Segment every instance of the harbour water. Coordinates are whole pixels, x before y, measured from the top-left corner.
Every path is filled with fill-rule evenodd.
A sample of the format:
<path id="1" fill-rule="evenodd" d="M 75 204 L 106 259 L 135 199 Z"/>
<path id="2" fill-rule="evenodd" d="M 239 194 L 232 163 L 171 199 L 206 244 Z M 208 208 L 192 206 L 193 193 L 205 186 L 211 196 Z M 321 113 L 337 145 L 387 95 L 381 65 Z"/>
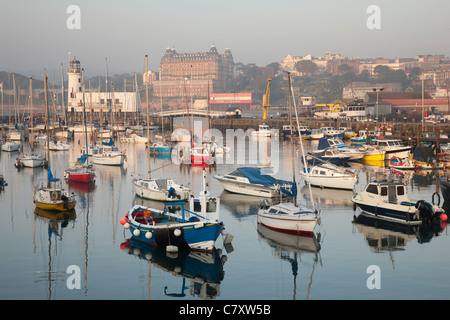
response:
<path id="1" fill-rule="evenodd" d="M 224 245 L 222 237 L 217 240 L 215 254 L 199 254 L 181 251 L 174 255 L 133 243 L 129 230 L 124 230 L 119 220 L 135 204 L 149 204 L 134 195 L 131 183 L 133 176 L 148 174 L 148 158 L 144 144 L 118 144 L 127 154 L 127 161 L 123 167 L 94 166 L 96 171 L 95 186 L 69 185 L 63 178 L 64 170 L 74 163 L 80 152 L 83 140 L 76 137 L 71 143 L 71 151 L 51 153 L 50 164 L 54 176 L 60 178 L 63 185 L 77 196 L 76 216 L 58 217 L 35 213 L 32 197 L 35 186 L 47 179 L 46 168 L 24 168 L 19 171 L 13 166 L 17 153 L 1 152 L 0 167 L 9 185 L 0 193 L 1 245 L 0 299 L 67 300 L 204 300 L 335 300 L 421 299 L 432 300 L 448 299 L 450 295 L 450 280 L 447 275 L 450 258 L 448 251 L 450 240 L 446 226 L 430 228 L 400 226 L 373 220 L 359 220 L 359 208 L 354 212 L 351 198 L 354 192 L 315 188 L 309 189 L 297 175 L 301 204 L 311 205 L 313 200 L 321 215 L 321 224 L 318 236 L 311 238 L 280 234 L 258 226 L 256 212 L 262 199 L 227 193 L 212 175 L 229 172 L 239 165 L 226 162 L 208 170 L 208 186 L 211 194 L 221 198 L 221 217 L 228 232 L 234 236 L 231 246 Z M 201 187 L 202 169 L 171 164 L 170 159 L 152 157 L 151 161 L 152 177 L 170 177 L 192 188 L 196 195 Z M 414 172 L 407 176 L 409 197 L 415 200 L 424 199 L 430 201 L 436 189 L 435 176 L 429 172 Z M 275 177 L 292 180 L 292 167 L 290 143 L 279 140 L 279 165 Z M 356 163 L 351 166 L 358 171 L 360 179 L 354 191 L 361 191 L 366 184 L 370 172 L 386 170 L 381 167 L 373 167 Z M 372 274 L 371 265 L 379 269 L 379 288 L 373 288 L 369 285 Z M 311 148 L 311 142 L 305 142 L 306 151 Z M 298 172 L 298 154 L 296 150 L 296 167 Z"/>

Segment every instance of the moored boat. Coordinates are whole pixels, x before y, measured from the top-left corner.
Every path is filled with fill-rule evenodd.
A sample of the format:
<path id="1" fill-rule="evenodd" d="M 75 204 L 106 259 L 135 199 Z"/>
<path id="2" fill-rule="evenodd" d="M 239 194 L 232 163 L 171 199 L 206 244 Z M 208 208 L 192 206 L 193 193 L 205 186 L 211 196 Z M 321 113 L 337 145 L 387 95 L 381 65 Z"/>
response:
<path id="1" fill-rule="evenodd" d="M 215 197 L 210 197 L 206 189 L 206 174 L 204 170 L 203 175 L 203 188 L 198 197 L 190 197 L 188 203 L 189 209 L 185 208 L 186 202 L 184 201 L 167 203 L 163 210 L 145 207 L 136 204 L 120 221 L 124 228 L 129 229 L 133 238 L 152 246 L 162 246 L 172 250 L 174 245 L 177 248 L 189 248 L 190 250 L 212 252 L 214 249 L 216 240 L 220 234 L 224 234 L 225 230 L 224 223 L 219 219 L 220 207 L 220 199 Z"/>
<path id="2" fill-rule="evenodd" d="M 389 159 L 394 156 L 402 158 L 405 158 L 410 156 L 412 147 L 408 146 L 405 146 L 400 139 L 374 139 L 373 142 L 374 146 L 378 147 L 380 149 L 385 151 L 385 159 Z"/>
<path id="3" fill-rule="evenodd" d="M 67 211 L 75 209 L 76 202 L 73 195 L 71 195 L 65 190 L 62 188 L 54 186 L 53 187 L 47 186 L 42 186 L 38 188 L 35 192 L 34 197 L 34 202 L 37 208 L 44 210 L 51 211 Z M 48 167 L 48 177 L 47 179 L 49 183 L 55 183 L 60 180 L 53 177 L 50 167 Z"/>
<path id="4" fill-rule="evenodd" d="M 258 222 L 268 228 L 277 231 L 292 234 L 300 234 L 312 236 L 316 227 L 318 218 L 316 213 L 311 209 L 300 205 L 296 205 L 291 202 L 276 204 L 278 205 L 266 206 L 263 201 L 260 209 L 258 211 Z"/>
<path id="5" fill-rule="evenodd" d="M 157 179 L 143 178 L 137 178 L 132 181 L 134 191 L 138 197 L 151 200 L 169 202 L 173 201 L 188 200 L 190 193 L 190 188 L 179 184 L 175 183 L 175 181 L 169 178 L 161 178 Z"/>
<path id="6" fill-rule="evenodd" d="M 39 154 L 35 153 L 27 153 L 29 154 L 24 154 L 20 157 L 17 158 L 15 162 L 15 166 L 19 168 L 20 167 L 28 167 L 32 168 L 35 167 L 44 166 L 45 162 L 45 157 Z"/>
<path id="7" fill-rule="evenodd" d="M 9 141 L 4 143 L 3 143 L 1 147 L 3 151 L 8 152 L 12 152 L 17 151 L 19 150 L 20 144 L 17 143 L 13 141 Z"/>
<path id="8" fill-rule="evenodd" d="M 412 161 L 412 159 L 408 157 L 406 158 L 402 158 L 395 156 L 394 156 L 389 159 L 389 167 L 403 170 L 413 170 L 416 168 L 416 164 Z"/>
<path id="9" fill-rule="evenodd" d="M 93 182 L 95 178 L 95 171 L 92 169 L 92 165 L 86 164 L 85 165 L 86 157 L 87 156 L 81 156 L 83 157 L 78 158 L 74 166 L 70 168 L 65 170 L 65 178 L 72 182 L 89 183 Z"/>
<path id="10" fill-rule="evenodd" d="M 340 167 L 326 163 L 321 164 L 309 167 L 307 172 L 305 167 L 300 172 L 300 176 L 308 183 L 313 186 L 317 186 L 322 188 L 345 189 L 349 190 L 353 190 L 358 180 L 358 175 L 355 173 Z"/>
<path id="11" fill-rule="evenodd" d="M 224 189 L 229 192 L 248 195 L 272 198 L 280 195 L 280 187 L 290 190 L 293 184 L 289 181 L 277 179 L 263 172 L 260 168 L 250 167 L 240 167 L 227 174 L 217 174 L 213 177 L 220 181 Z"/>
<path id="12" fill-rule="evenodd" d="M 410 201 L 407 195 L 406 185 L 403 182 L 391 181 L 383 179 L 369 182 L 363 191 L 359 193 L 352 198 L 353 203 L 366 213 L 375 217 L 404 224 L 421 224 L 424 220 L 431 221 L 437 219 L 444 219 L 444 210 L 423 200 L 415 201 Z"/>

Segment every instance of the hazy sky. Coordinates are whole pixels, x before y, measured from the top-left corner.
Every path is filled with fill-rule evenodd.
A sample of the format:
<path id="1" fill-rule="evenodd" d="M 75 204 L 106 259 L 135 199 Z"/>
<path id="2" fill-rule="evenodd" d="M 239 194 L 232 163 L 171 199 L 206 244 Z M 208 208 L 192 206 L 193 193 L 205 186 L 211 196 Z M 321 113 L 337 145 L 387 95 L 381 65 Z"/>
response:
<path id="1" fill-rule="evenodd" d="M 0 71 L 18 72 L 27 75 L 39 76 L 45 68 L 58 74 L 61 62 L 67 68 L 69 52 L 79 59 L 88 76 L 104 74 L 105 57 L 108 58 L 108 73 L 141 72 L 145 70 L 145 54 L 149 55 L 150 69 L 157 70 L 162 56 L 167 47 L 173 47 L 179 52 L 192 52 L 207 51 L 213 43 L 221 54 L 227 48 L 231 49 L 235 62 L 254 63 L 261 66 L 280 61 L 288 54 L 299 56 L 310 54 L 318 58 L 328 51 L 350 57 L 413 57 L 418 54 L 439 54 L 450 55 L 450 0 L 398 0 L 394 1 L 322 0 L 309 1 L 301 0 L 169 0 L 153 1 L 123 0 L 73 1 L 59 0 L 0 0 Z M 80 9 L 80 30 L 68 30 L 66 23 L 71 14 L 65 13 L 70 5 L 77 5 Z M 380 30 L 370 30 L 365 23 L 372 14 L 366 12 L 369 5 L 377 5 L 380 9 Z"/>

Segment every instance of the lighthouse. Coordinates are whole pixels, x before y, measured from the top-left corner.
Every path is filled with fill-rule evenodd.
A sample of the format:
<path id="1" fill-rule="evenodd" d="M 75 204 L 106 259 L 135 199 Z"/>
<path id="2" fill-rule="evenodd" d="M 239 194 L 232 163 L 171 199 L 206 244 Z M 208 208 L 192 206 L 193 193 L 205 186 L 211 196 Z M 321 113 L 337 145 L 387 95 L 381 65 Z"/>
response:
<path id="1" fill-rule="evenodd" d="M 81 93 L 82 91 L 81 74 L 80 61 L 78 60 L 74 57 L 74 59 L 70 61 L 68 73 L 68 107 L 75 107 L 78 105 L 77 100 L 77 93 Z"/>

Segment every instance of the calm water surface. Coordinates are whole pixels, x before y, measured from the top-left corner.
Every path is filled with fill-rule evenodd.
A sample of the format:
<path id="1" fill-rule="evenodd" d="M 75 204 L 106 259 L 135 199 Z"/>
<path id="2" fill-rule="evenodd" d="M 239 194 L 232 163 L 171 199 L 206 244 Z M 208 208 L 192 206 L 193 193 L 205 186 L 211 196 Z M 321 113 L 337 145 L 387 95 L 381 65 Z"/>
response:
<path id="1" fill-rule="evenodd" d="M 0 153 L 1 169 L 10 185 L 0 194 L 1 245 L 0 299 L 84 300 L 103 299 L 198 300 L 202 299 L 255 300 L 354 299 L 448 299 L 450 292 L 450 280 L 447 275 L 450 264 L 449 246 L 450 239 L 446 228 L 427 229 L 401 227 L 361 220 L 354 221 L 360 211 L 353 211 L 350 191 L 312 189 L 312 199 L 321 212 L 320 238 L 307 238 L 279 234 L 258 226 L 256 214 L 260 199 L 227 193 L 212 175 L 231 171 L 237 164 L 222 164 L 208 172 L 209 187 L 212 195 L 221 197 L 221 218 L 234 238 L 231 246 L 224 246 L 222 237 L 217 240 L 215 254 L 201 254 L 181 252 L 174 256 L 133 242 L 128 230 L 124 231 L 118 220 L 136 203 L 151 204 L 134 196 L 131 184 L 132 176 L 148 172 L 147 156 L 143 145 L 122 145 L 128 156 L 124 168 L 95 166 L 97 178 L 94 187 L 67 184 L 62 178 L 62 184 L 77 196 L 76 216 L 58 217 L 35 213 L 32 198 L 34 188 L 47 178 L 47 170 L 43 168 L 15 170 L 13 163 L 18 153 Z M 162 168 L 152 173 L 152 177 L 170 177 L 186 185 L 190 185 L 197 194 L 201 186 L 201 168 L 186 168 L 173 164 L 165 166 L 171 160 L 151 158 L 151 169 Z M 409 198 L 416 200 L 423 199 L 430 201 L 437 188 L 433 176 L 421 171 L 408 177 Z M 51 165 L 54 176 L 63 178 L 64 169 L 72 165 L 79 154 L 83 140 L 76 137 L 70 152 L 51 152 Z M 278 157 L 280 161 L 276 177 L 292 179 L 291 151 L 288 143 L 280 141 Z M 373 264 L 380 268 L 381 289 L 369 290 L 366 284 L 368 277 L 367 268 Z M 383 168 L 352 164 L 359 173 L 358 192 L 365 186 L 369 172 L 384 170 Z M 66 282 L 72 274 L 67 272 L 69 266 L 79 267 L 80 289 L 69 289 Z M 309 189 L 297 176 L 302 204 L 312 205 Z M 305 142 L 306 149 L 314 147 Z"/>

